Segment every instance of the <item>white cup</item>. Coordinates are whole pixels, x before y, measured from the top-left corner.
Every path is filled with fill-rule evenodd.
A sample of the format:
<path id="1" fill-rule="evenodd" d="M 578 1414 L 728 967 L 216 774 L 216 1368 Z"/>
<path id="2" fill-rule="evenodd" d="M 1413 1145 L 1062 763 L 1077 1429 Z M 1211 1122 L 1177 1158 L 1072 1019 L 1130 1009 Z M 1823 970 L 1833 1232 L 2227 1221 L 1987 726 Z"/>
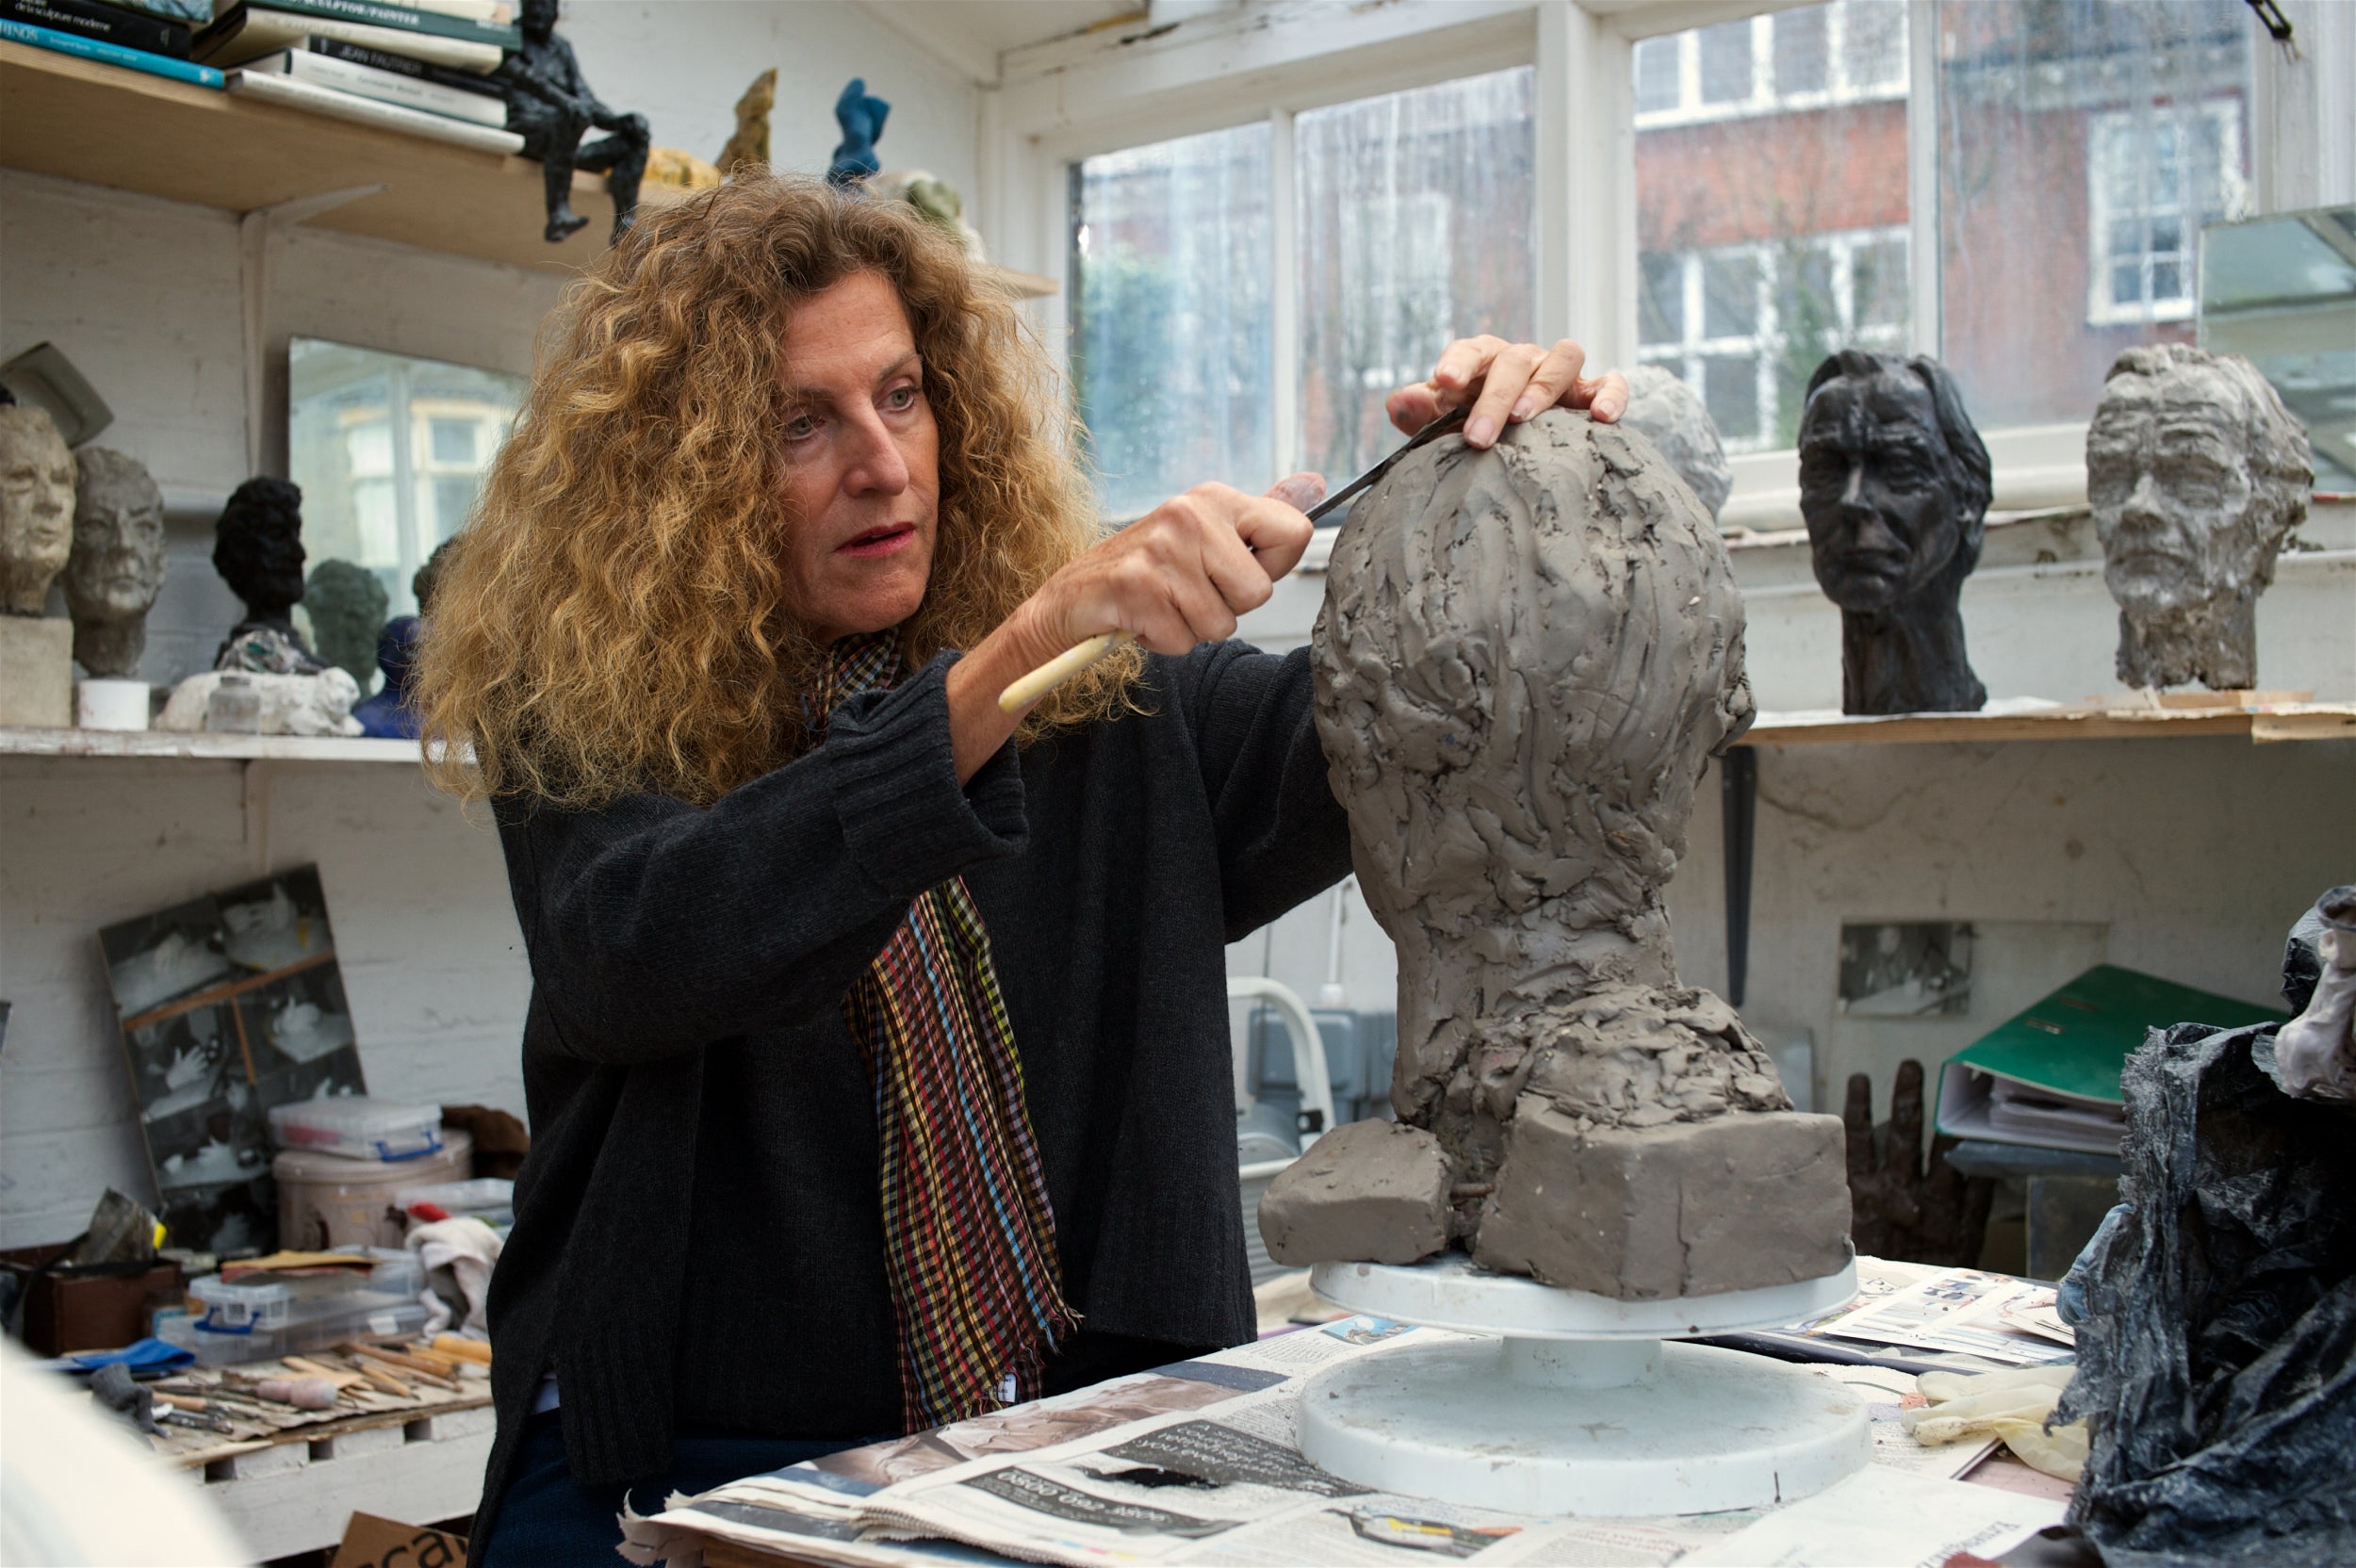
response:
<path id="1" fill-rule="evenodd" d="M 143 681 L 117 678 L 86 678 L 77 684 L 77 723 L 80 727 L 104 730 L 144 731 L 150 728 L 150 687 Z"/>

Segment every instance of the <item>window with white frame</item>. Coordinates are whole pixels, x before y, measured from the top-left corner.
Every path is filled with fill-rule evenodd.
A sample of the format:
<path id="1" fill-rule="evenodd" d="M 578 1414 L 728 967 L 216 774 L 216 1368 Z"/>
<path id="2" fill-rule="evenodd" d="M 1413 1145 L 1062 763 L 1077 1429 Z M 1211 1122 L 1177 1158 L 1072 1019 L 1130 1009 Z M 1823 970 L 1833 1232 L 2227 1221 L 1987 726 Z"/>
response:
<path id="1" fill-rule="evenodd" d="M 1210 479 L 1253 489 L 1298 466 L 1341 478 L 1365 468 L 1399 440 L 1383 413 L 1388 391 L 1427 375 L 1450 339 L 1485 332 L 1524 339 L 1534 331 L 1532 69 L 1522 67 L 1325 106 L 1289 116 L 1294 203 L 1277 205 L 1270 121 L 1086 157 L 1071 165 L 1072 375 L 1106 514 L 1133 518 L 1183 488 Z M 1277 286 L 1289 289 L 1296 333 L 1281 339 L 1275 331 Z M 1284 421 L 1270 389 L 1289 384 L 1294 416 Z M 1296 258 L 1291 277 L 1274 279 L 1279 249 Z"/>
<path id="2" fill-rule="evenodd" d="M 2239 103 L 2224 99 L 2181 107 L 2167 106 L 2097 114 L 2090 119 L 2086 167 L 2090 237 L 2088 319 L 2097 322 L 2186 319 L 2193 315 L 2197 296 L 2198 235 L 2201 223 L 2242 215 L 2244 193 L 2240 173 Z"/>
<path id="3" fill-rule="evenodd" d="M 1667 368 L 1700 394 L 1729 451 L 1774 449 L 1793 445 L 1803 390 L 1814 369 L 1835 348 L 1859 347 L 1895 352 L 1905 349 L 1907 321 L 1907 238 L 1904 229 L 1885 228 L 1694 251 L 1648 253 L 1640 259 L 1640 360 Z"/>
<path id="4" fill-rule="evenodd" d="M 1829 4 L 1743 19 L 1638 41 L 1634 51 L 1635 124 L 1642 129 L 1904 96 L 1907 79 L 1906 0 L 1834 0 Z"/>

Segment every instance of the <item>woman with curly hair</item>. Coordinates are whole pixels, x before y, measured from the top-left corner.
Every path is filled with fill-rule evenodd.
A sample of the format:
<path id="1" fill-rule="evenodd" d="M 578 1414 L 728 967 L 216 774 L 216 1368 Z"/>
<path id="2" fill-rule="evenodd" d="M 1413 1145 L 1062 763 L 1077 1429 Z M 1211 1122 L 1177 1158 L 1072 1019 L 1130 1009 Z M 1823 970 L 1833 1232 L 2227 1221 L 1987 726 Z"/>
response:
<path id="1" fill-rule="evenodd" d="M 640 221 L 552 318 L 536 383 L 436 593 L 418 668 L 418 705 L 438 784 L 494 811 L 534 983 L 522 1048 L 533 1141 L 491 1294 L 498 1424 L 474 1560 L 496 1565 L 602 1560 L 621 1509 L 1244 1341 L 1254 1333 L 1234 1154 L 1223 947 L 1340 878 L 1350 852 L 1314 729 L 1306 653 L 1276 659 L 1228 639 L 1304 549 L 1317 480 L 1299 475 L 1262 498 L 1206 483 L 1113 534 L 1098 525 L 1045 360 L 1004 299 L 914 210 L 798 178 L 741 178 Z M 1433 378 L 1391 399 L 1405 430 L 1469 401 L 1472 441 L 1560 399 L 1616 417 L 1625 384 L 1579 379 L 1579 351 L 1480 339 L 1451 345 Z M 1112 629 L 1137 641 L 1018 716 L 996 701 L 1008 683 L 1078 641 Z"/>

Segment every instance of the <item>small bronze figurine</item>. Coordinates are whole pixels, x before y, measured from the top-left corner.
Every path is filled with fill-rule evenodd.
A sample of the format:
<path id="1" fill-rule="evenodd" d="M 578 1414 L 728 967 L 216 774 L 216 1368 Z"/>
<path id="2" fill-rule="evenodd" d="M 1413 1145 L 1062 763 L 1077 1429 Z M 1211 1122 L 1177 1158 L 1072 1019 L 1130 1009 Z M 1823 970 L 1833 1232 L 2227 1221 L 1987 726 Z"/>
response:
<path id="1" fill-rule="evenodd" d="M 554 32 L 559 0 L 523 0 L 520 26 L 523 46 L 501 64 L 496 77 L 504 87 L 508 127 L 524 138 L 523 155 L 544 164 L 548 241 L 560 242 L 590 222 L 568 204 L 575 169 L 605 173 L 615 211 L 613 237 L 617 242 L 632 223 L 650 146 L 650 129 L 642 115 L 616 112 L 599 101 L 584 80 L 570 44 Z M 610 133 L 583 145 L 581 139 L 593 127 Z"/>
<path id="2" fill-rule="evenodd" d="M 1854 715 L 1979 710 L 1988 694 L 1969 664 L 1958 599 L 1963 582 L 1979 562 L 1991 487 L 1991 465 L 1951 375 L 1935 361 L 1842 349 L 1823 362 L 1808 383 L 1798 438 L 1801 508 L 1810 538 L 1814 576 L 1841 612 L 1843 710 Z"/>

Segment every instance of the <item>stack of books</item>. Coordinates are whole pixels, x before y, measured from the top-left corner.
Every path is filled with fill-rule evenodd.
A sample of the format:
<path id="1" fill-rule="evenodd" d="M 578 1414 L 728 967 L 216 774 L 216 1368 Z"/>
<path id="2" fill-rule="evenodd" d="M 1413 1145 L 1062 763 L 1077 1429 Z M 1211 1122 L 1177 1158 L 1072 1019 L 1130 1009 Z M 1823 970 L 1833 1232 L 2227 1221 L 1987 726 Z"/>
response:
<path id="1" fill-rule="evenodd" d="M 522 138 L 507 130 L 505 102 L 491 74 L 521 41 L 509 0 L 0 0 L 0 37 L 319 113 L 500 154 L 519 152 Z"/>

